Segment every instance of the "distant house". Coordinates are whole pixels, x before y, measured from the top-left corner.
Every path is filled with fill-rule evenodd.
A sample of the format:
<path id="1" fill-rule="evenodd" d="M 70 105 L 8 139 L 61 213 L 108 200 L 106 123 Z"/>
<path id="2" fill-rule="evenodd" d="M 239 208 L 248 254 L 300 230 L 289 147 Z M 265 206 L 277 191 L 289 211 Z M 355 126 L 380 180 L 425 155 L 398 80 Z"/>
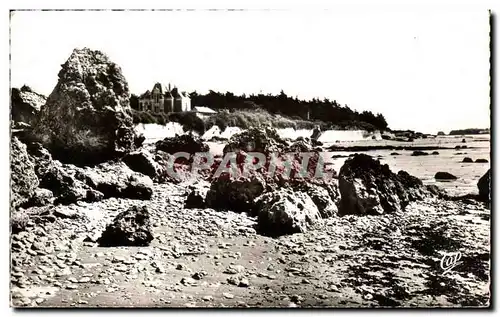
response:
<path id="1" fill-rule="evenodd" d="M 216 114 L 217 112 L 210 108 L 201 106 L 197 106 L 193 108 L 192 112 L 196 114 L 197 117 L 202 118 L 203 118 Z"/>
<path id="2" fill-rule="evenodd" d="M 151 91 L 148 90 L 139 97 L 139 110 L 157 113 L 182 112 L 191 110 L 191 101 L 187 93 L 183 92 L 179 92 L 175 86 L 172 90 L 170 86 L 166 87 L 160 83 L 156 83 Z"/>

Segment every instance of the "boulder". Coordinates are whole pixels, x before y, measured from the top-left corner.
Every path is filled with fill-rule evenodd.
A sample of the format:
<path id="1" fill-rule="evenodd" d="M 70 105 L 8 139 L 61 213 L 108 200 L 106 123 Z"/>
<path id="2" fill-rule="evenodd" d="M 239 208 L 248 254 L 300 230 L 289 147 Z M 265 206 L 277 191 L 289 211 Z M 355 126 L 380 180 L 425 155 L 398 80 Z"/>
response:
<path id="1" fill-rule="evenodd" d="M 435 175 L 435 179 L 438 180 L 455 180 L 458 178 L 450 173 L 444 172 L 437 172 Z"/>
<path id="2" fill-rule="evenodd" d="M 192 185 L 188 188 L 189 192 L 186 199 L 185 204 L 185 208 L 205 208 L 206 204 L 206 199 L 208 192 L 210 188 L 208 183 L 206 184 L 200 184 Z"/>
<path id="3" fill-rule="evenodd" d="M 306 193 L 312 200 L 318 209 L 322 218 L 325 219 L 337 215 L 338 211 L 338 207 L 337 204 L 340 199 L 340 195 L 338 191 L 338 187 L 334 184 L 326 184 L 320 185 L 312 183 L 306 182 L 300 182 L 292 185 L 294 191 L 300 191 Z"/>
<path id="4" fill-rule="evenodd" d="M 38 142 L 31 142 L 27 144 L 27 149 L 30 156 L 32 157 L 35 164 L 35 172 L 38 178 L 42 179 L 51 167 L 52 167 L 53 163 L 52 157 L 48 150 L 44 148 L 42 144 Z"/>
<path id="5" fill-rule="evenodd" d="M 86 184 L 74 177 L 74 175 L 69 172 L 58 162 L 53 162 L 53 163 L 44 175 L 40 182 L 40 187 L 51 191 L 55 197 L 54 204 L 71 204 L 80 201 L 92 202 L 102 200 L 103 194 L 93 189 Z"/>
<path id="6" fill-rule="evenodd" d="M 223 153 L 244 151 L 245 152 L 257 152 L 267 154 L 274 152 L 283 153 L 288 146 L 287 142 L 280 137 L 275 129 L 265 127 L 267 128 L 252 128 L 232 136 L 223 150 Z"/>
<path id="7" fill-rule="evenodd" d="M 120 157 L 134 149 L 135 135 L 132 119 L 130 115 L 129 97 L 130 97 L 128 86 L 119 66 L 110 61 L 108 57 L 99 51 L 84 48 L 74 50 L 69 58 L 63 65 L 58 75 L 59 79 L 57 84 L 42 108 L 38 117 L 34 122 L 33 137 L 47 147 L 54 158 L 63 162 L 81 165 L 97 164 L 113 158 Z"/>
<path id="8" fill-rule="evenodd" d="M 479 159 L 476 159 L 475 163 L 487 163 L 490 162 L 486 159 L 481 159 L 483 158 Z"/>
<path id="9" fill-rule="evenodd" d="M 244 212 L 253 213 L 255 205 L 254 200 L 264 192 L 266 188 L 266 184 L 263 178 L 257 175 L 247 178 L 233 178 L 228 175 L 223 175 L 213 180 L 206 196 L 206 207 L 218 210 L 231 210 L 235 212 Z"/>
<path id="10" fill-rule="evenodd" d="M 411 156 L 425 156 L 429 155 L 429 153 L 421 151 L 414 151 Z"/>
<path id="11" fill-rule="evenodd" d="M 420 200 L 426 197 L 429 192 L 434 193 L 434 190 L 429 190 L 429 188 L 423 185 L 423 182 L 418 178 L 409 174 L 408 172 L 401 170 L 397 174 L 399 180 L 406 192 L 408 196 L 409 201 L 413 201 Z"/>
<path id="12" fill-rule="evenodd" d="M 133 206 L 130 208 L 122 212 L 115 217 L 112 223 L 107 226 L 98 241 L 100 246 L 104 247 L 123 246 L 148 246 L 153 239 L 151 222 L 149 212 L 145 206 L 141 207 Z"/>
<path id="13" fill-rule="evenodd" d="M 39 182 L 35 172 L 35 167 L 34 163 L 27 153 L 26 145 L 22 143 L 15 137 L 11 139 L 10 162 L 10 189 L 11 193 L 10 197 L 11 207 L 16 208 L 28 201 L 30 197 L 34 194 L 35 190 L 38 186 Z"/>
<path id="14" fill-rule="evenodd" d="M 40 207 L 53 204 L 54 202 L 54 196 L 53 192 L 47 189 L 43 188 L 37 188 L 34 193 L 26 203 L 22 205 L 23 208 L 36 207 Z"/>
<path id="15" fill-rule="evenodd" d="M 473 162 L 472 158 L 468 157 L 464 157 L 466 158 L 463 158 L 462 163 L 471 163 Z"/>
<path id="16" fill-rule="evenodd" d="M 12 88 L 11 93 L 11 112 L 12 120 L 16 122 L 21 122 L 30 125 L 34 120 L 40 111 L 41 107 L 46 103 L 46 97 L 33 91 L 29 86 L 23 85 L 20 89 L 16 88 Z"/>
<path id="17" fill-rule="evenodd" d="M 491 181 L 490 168 L 479 180 L 477 184 L 477 186 L 479 190 L 479 195 L 480 199 L 487 201 L 491 200 L 490 199 L 490 187 Z"/>
<path id="18" fill-rule="evenodd" d="M 125 164 L 132 170 L 143 174 L 148 176 L 154 180 L 158 180 L 162 172 L 160 166 L 155 162 L 154 157 L 151 153 L 143 149 L 142 150 L 134 152 L 128 154 L 122 159 Z"/>
<path id="19" fill-rule="evenodd" d="M 177 135 L 172 138 L 166 138 L 157 142 L 156 145 L 156 149 L 163 151 L 167 153 L 172 154 L 179 152 L 186 152 L 190 154 L 194 154 L 197 152 L 208 152 L 209 150 L 208 145 L 204 144 L 201 138 L 198 137 L 191 134 L 186 134 L 182 135 Z"/>
<path id="20" fill-rule="evenodd" d="M 424 195 L 431 194 L 422 185 L 418 179 L 405 172 L 401 172 L 398 174 L 393 173 L 389 168 L 387 164 L 381 166 L 380 162 L 365 154 L 355 154 L 352 158 L 348 159 L 341 168 L 339 174 L 339 186 L 341 197 L 339 208 L 339 215 L 352 214 L 359 214 L 357 215 L 390 213 L 403 211 L 410 201 L 418 199 Z"/>
<path id="21" fill-rule="evenodd" d="M 105 198 L 113 197 L 146 200 L 150 200 L 153 192 L 153 183 L 150 177 L 133 171 L 123 162 L 109 162 L 102 163 L 92 168 L 88 167 L 76 169 L 75 177 L 97 191 L 102 192 Z"/>
<path id="22" fill-rule="evenodd" d="M 321 222 L 321 215 L 318 209 L 310 197 L 306 193 L 300 192 L 295 192 L 289 189 L 280 189 L 280 190 L 267 193 L 259 197 L 256 201 L 258 213 L 257 226 L 260 233 L 270 236 L 278 236 L 296 233 L 305 232 L 318 226 Z"/>

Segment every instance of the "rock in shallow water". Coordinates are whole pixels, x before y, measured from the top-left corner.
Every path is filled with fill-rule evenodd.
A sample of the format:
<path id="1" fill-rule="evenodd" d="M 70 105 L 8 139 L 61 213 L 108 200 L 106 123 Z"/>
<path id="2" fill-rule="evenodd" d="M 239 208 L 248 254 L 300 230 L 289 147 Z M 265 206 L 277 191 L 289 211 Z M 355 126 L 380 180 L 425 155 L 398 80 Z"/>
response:
<path id="1" fill-rule="evenodd" d="M 376 214 L 389 213 L 401 211 L 407 206 L 410 201 L 423 198 L 426 195 L 431 194 L 422 184 L 420 180 L 403 171 L 396 174 L 391 171 L 387 165 L 382 165 L 371 157 L 364 154 L 355 154 L 353 157 L 347 160 L 340 170 L 339 177 L 339 187 L 341 196 L 339 214 L 343 215 L 348 214 Z"/>
<path id="2" fill-rule="evenodd" d="M 444 172 L 437 172 L 435 175 L 435 179 L 438 180 L 455 180 L 458 178 L 450 173 Z"/>
<path id="3" fill-rule="evenodd" d="M 147 246 L 153 239 L 150 216 L 148 210 L 145 206 L 142 207 L 134 206 L 120 213 L 106 228 L 98 242 L 100 246 L 108 247 L 115 246 Z"/>

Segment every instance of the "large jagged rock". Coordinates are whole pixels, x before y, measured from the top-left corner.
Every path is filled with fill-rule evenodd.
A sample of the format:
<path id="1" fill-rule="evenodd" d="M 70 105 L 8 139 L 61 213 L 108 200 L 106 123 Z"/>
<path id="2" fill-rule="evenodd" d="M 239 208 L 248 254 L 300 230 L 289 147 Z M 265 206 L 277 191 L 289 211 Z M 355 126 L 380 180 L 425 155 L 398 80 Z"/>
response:
<path id="1" fill-rule="evenodd" d="M 338 204 L 340 200 L 340 195 L 338 190 L 338 186 L 334 183 L 316 184 L 308 182 L 300 182 L 292 185 L 294 191 L 301 191 L 307 194 L 311 198 L 313 202 L 317 207 L 320 213 L 322 218 L 325 219 L 337 215 L 338 211 Z"/>
<path id="2" fill-rule="evenodd" d="M 39 181 L 35 173 L 34 163 L 27 153 L 26 145 L 22 143 L 15 137 L 11 139 L 10 164 L 10 171 L 11 181 L 10 185 L 11 195 L 11 207 L 16 208 L 28 201 L 30 197 L 34 194 L 36 188 L 38 187 Z"/>
<path id="3" fill-rule="evenodd" d="M 263 178 L 256 175 L 254 177 L 238 178 L 229 177 L 229 175 L 223 175 L 213 181 L 206 196 L 206 205 L 207 207 L 219 210 L 231 210 L 235 212 L 243 212 L 254 213 L 255 199 L 263 193 L 266 188 L 266 184 Z"/>
<path id="4" fill-rule="evenodd" d="M 422 181 L 418 178 L 409 174 L 408 172 L 402 170 L 397 173 L 398 178 L 406 192 L 410 201 L 420 200 L 426 197 L 429 194 L 429 190 L 431 193 L 442 194 L 433 187 L 429 186 L 424 186 Z"/>
<path id="5" fill-rule="evenodd" d="M 304 232 L 318 226 L 321 222 L 321 216 L 318 209 L 310 197 L 306 193 L 300 192 L 295 192 L 289 189 L 281 189 L 277 191 L 267 193 L 259 197 L 256 201 L 258 212 L 258 231 L 264 235 L 275 236 Z"/>
<path id="6" fill-rule="evenodd" d="M 477 186 L 479 190 L 479 195 L 480 199 L 487 201 L 491 200 L 490 199 L 490 185 L 491 181 L 490 176 L 490 168 L 479 180 L 477 184 Z"/>
<path id="7" fill-rule="evenodd" d="M 431 194 L 421 183 L 419 180 L 405 172 L 400 172 L 398 175 L 392 172 L 387 165 L 381 165 L 379 161 L 375 160 L 370 156 L 363 154 L 356 154 L 351 158 L 346 160 L 345 164 L 341 167 L 339 175 L 339 187 L 341 196 L 339 212 L 340 215 L 351 214 L 359 214 L 357 215 L 390 213 L 403 211 L 409 202 Z"/>
<path id="8" fill-rule="evenodd" d="M 63 162 L 83 165 L 99 163 L 122 155 L 134 149 L 135 134 L 132 119 L 128 113 L 130 96 L 127 82 L 124 77 L 119 66 L 110 61 L 108 57 L 99 51 L 84 48 L 74 50 L 69 58 L 62 66 L 59 76 L 59 81 L 42 108 L 38 119 L 34 122 L 33 137 L 47 147 L 54 158 Z"/>
<path id="9" fill-rule="evenodd" d="M 12 88 L 11 93 L 11 117 L 13 121 L 18 122 L 23 122 L 29 124 L 31 124 L 36 117 L 40 111 L 41 107 L 45 104 L 47 98 L 43 95 L 35 92 L 28 86 L 24 85 L 20 89 L 16 88 Z"/>
<path id="10" fill-rule="evenodd" d="M 288 145 L 287 142 L 280 137 L 275 129 L 269 128 L 252 128 L 232 136 L 223 150 L 224 153 L 241 151 L 248 152 L 257 152 L 266 154 L 274 152 L 279 153 L 283 153 L 285 149 Z"/>
<path id="11" fill-rule="evenodd" d="M 44 188 L 36 188 L 34 193 L 26 203 L 22 205 L 23 208 L 36 207 L 40 207 L 53 204 L 55 200 L 54 195 L 52 191 Z"/>
<path id="12" fill-rule="evenodd" d="M 172 138 L 166 138 L 157 142 L 156 145 L 156 149 L 163 151 L 167 153 L 172 154 L 179 152 L 186 152 L 190 154 L 193 154 L 197 152 L 208 152 L 209 150 L 208 145 L 204 144 L 201 138 L 198 137 L 191 134 L 185 134 L 181 135 L 177 135 Z"/>
<path id="13" fill-rule="evenodd" d="M 29 154 L 33 159 L 35 163 L 35 172 L 38 178 L 38 179 L 42 179 L 48 171 L 53 165 L 53 160 L 51 155 L 47 149 L 43 147 L 42 143 L 36 142 L 31 142 L 27 144 L 27 149 Z"/>
<path id="14" fill-rule="evenodd" d="M 153 192 L 153 183 L 150 177 L 144 175 L 133 171 L 123 162 L 105 162 L 94 167 L 76 168 L 75 177 L 94 189 L 104 194 L 104 198 L 113 197 L 146 200 L 150 200 Z"/>
<path id="15" fill-rule="evenodd" d="M 60 164 L 60 162 L 54 161 L 44 175 L 40 182 L 40 187 L 50 190 L 55 196 L 54 204 L 71 204 L 80 201 L 92 202 L 101 200 L 103 198 L 103 194 L 89 187 L 88 185 L 77 179 Z"/>
<path id="16" fill-rule="evenodd" d="M 122 212 L 116 216 L 112 223 L 107 226 L 98 241 L 100 246 L 106 247 L 121 246 L 148 246 L 153 239 L 151 222 L 148 210 L 145 206 L 141 207 L 133 206 L 127 210 Z"/>
<path id="17" fill-rule="evenodd" d="M 157 180 L 163 172 L 160 166 L 156 163 L 152 154 L 144 149 L 127 154 L 123 159 L 123 162 L 131 169 L 136 172 L 138 172 L 148 176 L 153 180 Z"/>

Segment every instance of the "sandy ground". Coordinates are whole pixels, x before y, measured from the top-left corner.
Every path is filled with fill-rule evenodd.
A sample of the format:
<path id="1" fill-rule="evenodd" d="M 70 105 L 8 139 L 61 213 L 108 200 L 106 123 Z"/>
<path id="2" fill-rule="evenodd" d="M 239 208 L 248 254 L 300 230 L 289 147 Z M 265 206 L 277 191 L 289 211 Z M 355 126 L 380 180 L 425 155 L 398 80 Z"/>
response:
<path id="1" fill-rule="evenodd" d="M 302 234 L 271 238 L 258 235 L 253 228 L 255 220 L 243 214 L 202 209 L 183 209 L 186 187 L 172 184 L 156 185 L 152 201 L 111 199 L 91 204 L 86 203 L 52 208 L 48 211 L 57 215 L 52 223 L 39 224 L 26 232 L 12 236 L 11 305 L 19 307 L 159 307 L 348 307 L 401 306 L 405 307 L 454 306 L 484 307 L 489 305 L 490 213 L 486 205 L 472 201 L 454 202 L 430 200 L 410 205 L 404 214 L 359 217 L 355 216 L 335 217 L 325 220 L 321 228 Z M 91 241 L 117 213 L 134 204 L 146 205 L 152 213 L 155 239 L 149 247 L 122 247 L 102 248 Z M 445 252 L 461 252 L 461 260 L 448 272 L 444 272 L 440 262 Z M 81 217 L 77 219 L 64 219 L 63 215 Z"/>

